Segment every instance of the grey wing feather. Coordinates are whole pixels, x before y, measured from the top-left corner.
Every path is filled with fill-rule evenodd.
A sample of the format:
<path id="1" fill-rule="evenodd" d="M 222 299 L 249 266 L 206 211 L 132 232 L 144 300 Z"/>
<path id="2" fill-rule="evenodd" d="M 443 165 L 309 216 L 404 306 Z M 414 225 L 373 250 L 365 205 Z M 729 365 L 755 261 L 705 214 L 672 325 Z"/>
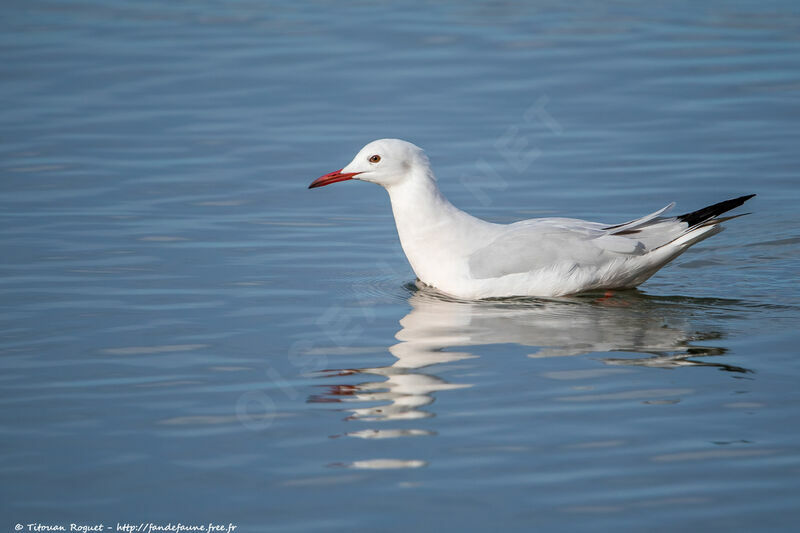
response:
<path id="1" fill-rule="evenodd" d="M 676 205 L 674 201 L 663 208 L 648 215 L 620 224 L 603 228 L 606 230 L 613 230 L 612 233 L 623 233 L 640 227 L 669 211 Z"/>
<path id="2" fill-rule="evenodd" d="M 470 255 L 469 264 L 472 276 L 478 279 L 499 277 L 510 274 L 528 272 L 541 269 L 560 266 L 566 268 L 583 265 L 597 265 L 620 256 L 640 255 L 677 237 L 685 230 L 687 225 L 672 218 L 659 217 L 674 207 L 674 202 L 655 212 L 635 220 L 614 226 L 574 219 L 554 218 L 525 220 L 512 224 L 494 240 Z"/>
<path id="3" fill-rule="evenodd" d="M 601 261 L 601 256 L 608 253 L 639 254 L 644 252 L 644 247 L 638 240 L 611 235 L 603 229 L 602 224 L 570 219 L 535 219 L 512 224 L 494 240 L 470 255 L 469 264 L 472 276 L 479 279 L 499 277 L 510 274 L 526 272 L 557 266 L 569 267 L 582 264 L 596 264 Z"/>
<path id="4" fill-rule="evenodd" d="M 694 212 L 674 217 L 662 217 L 675 206 L 674 202 L 646 216 L 620 224 L 610 226 L 603 224 L 574 219 L 551 218 L 525 220 L 508 226 L 493 241 L 469 255 L 469 266 L 474 278 L 491 278 L 517 273 L 529 272 L 545 268 L 561 268 L 570 271 L 581 266 L 596 268 L 620 258 L 645 255 L 664 246 L 679 244 L 683 249 L 720 231 L 722 222 L 741 215 L 719 218 L 720 214 L 739 206 L 755 195 L 748 195 L 715 204 Z"/>

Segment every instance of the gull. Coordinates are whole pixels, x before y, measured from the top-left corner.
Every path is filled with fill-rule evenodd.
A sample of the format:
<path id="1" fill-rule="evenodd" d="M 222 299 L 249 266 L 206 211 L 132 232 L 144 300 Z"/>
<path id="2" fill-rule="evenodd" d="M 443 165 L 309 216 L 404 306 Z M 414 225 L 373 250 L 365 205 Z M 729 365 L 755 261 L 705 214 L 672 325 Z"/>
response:
<path id="1" fill-rule="evenodd" d="M 569 218 L 535 218 L 507 224 L 494 223 L 477 218 L 455 207 L 440 191 L 428 159 L 423 150 L 411 143 L 397 139 L 379 139 L 364 146 L 347 166 L 316 179 L 308 187 L 315 188 L 351 179 L 375 183 L 384 187 L 389 194 L 399 239 L 408 261 L 420 281 L 452 297 L 469 300 L 518 296 L 555 297 L 590 291 L 635 288 L 693 245 L 722 231 L 721 223 L 741 215 L 718 217 L 756 195 L 752 194 L 728 200 L 680 216 L 663 216 L 675 203 L 640 218 L 619 224 L 608 224 Z"/>

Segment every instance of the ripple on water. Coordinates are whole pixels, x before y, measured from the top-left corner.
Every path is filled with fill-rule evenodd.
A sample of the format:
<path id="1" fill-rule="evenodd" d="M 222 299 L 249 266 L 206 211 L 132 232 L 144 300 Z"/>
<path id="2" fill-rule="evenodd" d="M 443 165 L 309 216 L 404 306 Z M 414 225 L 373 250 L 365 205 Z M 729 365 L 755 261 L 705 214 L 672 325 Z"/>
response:
<path id="1" fill-rule="evenodd" d="M 788 530 L 798 522 L 797 385 L 798 245 L 797 139 L 800 50 L 797 12 L 786 3 L 582 4 L 500 3 L 360 3 L 258 2 L 124 3 L 62 1 L 4 3 L 0 164 L 0 471 L 14 482 L 0 489 L 0 514 L 57 523 L 74 514 L 111 522 L 144 508 L 150 521 L 167 523 L 183 507 L 207 523 L 234 510 L 241 527 L 288 531 L 448 529 L 577 530 Z M 308 192 L 310 180 L 346 164 L 358 146 L 384 136 L 407 138 L 427 149 L 444 192 L 458 207 L 498 223 L 546 215 L 622 222 L 674 200 L 685 210 L 755 191 L 751 215 L 732 221 L 725 232 L 692 249 L 637 290 L 559 299 L 514 298 L 475 302 L 457 300 L 417 284 L 400 247 L 385 190 L 357 181 Z"/>

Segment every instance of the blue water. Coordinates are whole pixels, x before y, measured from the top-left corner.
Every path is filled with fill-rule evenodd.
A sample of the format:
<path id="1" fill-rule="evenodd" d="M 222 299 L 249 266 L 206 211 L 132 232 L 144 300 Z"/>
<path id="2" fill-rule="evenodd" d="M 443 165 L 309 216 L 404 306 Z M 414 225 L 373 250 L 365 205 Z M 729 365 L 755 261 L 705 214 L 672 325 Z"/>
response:
<path id="1" fill-rule="evenodd" d="M 800 245 L 798 124 L 800 120 L 800 11 L 794 2 L 627 3 L 499 2 L 334 3 L 33 1 L 5 2 L 0 25 L 0 252 L 0 526 L 10 531 L 16 524 L 233 523 L 241 533 L 261 531 L 676 531 L 792 531 L 800 517 L 800 352 Z M 676 201 L 679 214 L 737 195 L 758 193 L 725 232 L 695 247 L 636 291 L 562 299 L 458 302 L 419 288 L 399 246 L 384 190 L 353 181 L 308 191 L 312 179 L 345 165 L 364 143 L 380 137 L 402 137 L 427 149 L 445 195 L 469 212 L 499 223 L 549 214 L 620 223 Z"/>

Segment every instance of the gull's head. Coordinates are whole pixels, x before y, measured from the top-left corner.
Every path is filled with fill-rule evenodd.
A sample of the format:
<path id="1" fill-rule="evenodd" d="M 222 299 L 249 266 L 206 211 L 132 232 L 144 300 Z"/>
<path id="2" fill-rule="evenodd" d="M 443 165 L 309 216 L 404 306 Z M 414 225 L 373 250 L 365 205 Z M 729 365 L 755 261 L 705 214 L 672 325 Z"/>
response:
<path id="1" fill-rule="evenodd" d="M 411 143 L 397 139 L 382 139 L 371 142 L 362 148 L 351 162 L 343 168 L 325 175 L 319 178 L 310 184 L 309 188 L 316 188 L 340 181 L 354 179 L 376 183 L 386 188 L 401 183 L 415 175 L 421 173 L 429 175 L 429 162 L 422 149 Z"/>

